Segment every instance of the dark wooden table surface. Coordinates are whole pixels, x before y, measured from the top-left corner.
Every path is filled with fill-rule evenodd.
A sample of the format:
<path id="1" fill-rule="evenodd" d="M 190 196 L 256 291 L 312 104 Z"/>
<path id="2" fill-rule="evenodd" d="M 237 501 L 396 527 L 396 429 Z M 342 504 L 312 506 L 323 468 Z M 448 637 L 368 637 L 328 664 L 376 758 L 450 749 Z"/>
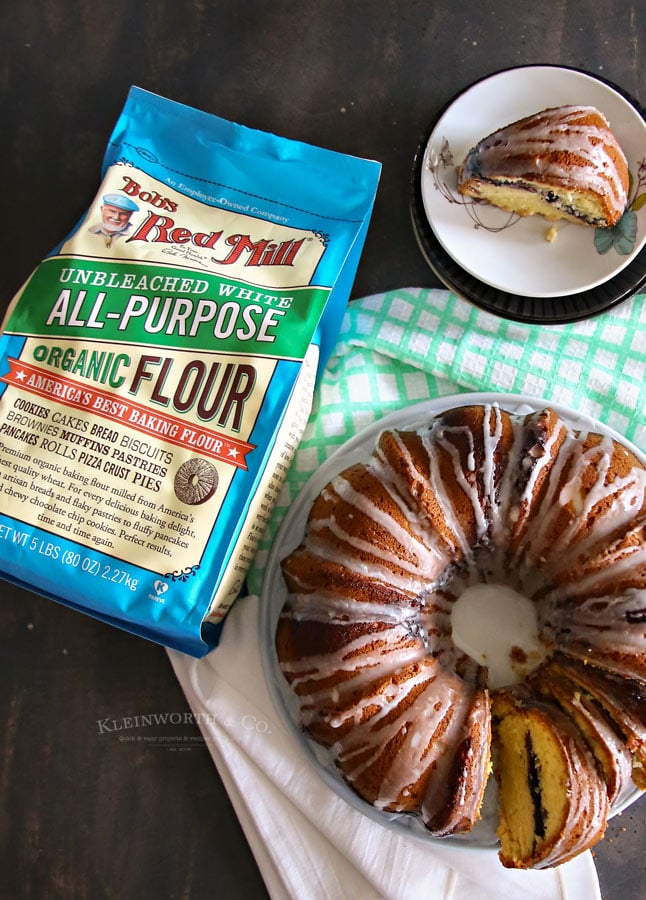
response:
<path id="1" fill-rule="evenodd" d="M 384 169 L 374 214 L 352 297 L 405 285 L 440 286 L 420 256 L 409 221 L 408 180 L 417 141 L 434 115 L 459 89 L 495 70 L 534 62 L 578 66 L 611 80 L 645 103 L 646 83 L 640 56 L 646 46 L 646 13 L 642 0 L 556 0 L 552 3 L 518 1 L 323 0 L 319 2 L 182 2 L 115 0 L 111 2 L 2 0 L 0 7 L 1 166 L 3 215 L 0 297 L 3 308 L 38 261 L 67 233 L 95 194 L 104 146 L 131 83 L 245 124 L 337 150 L 381 160 Z M 1 584 L 1 664 L 0 897 L 45 900 L 52 898 L 247 898 L 267 896 L 263 882 L 208 753 L 196 740 L 192 752 L 180 753 L 147 744 L 125 743 L 100 728 L 101 721 L 139 714 L 185 712 L 188 708 L 163 649 L 6 584 Z M 646 897 L 644 804 L 642 800 L 613 822 L 595 853 L 604 899 L 629 900 Z M 198 727 L 184 724 L 180 733 L 198 738 Z"/>

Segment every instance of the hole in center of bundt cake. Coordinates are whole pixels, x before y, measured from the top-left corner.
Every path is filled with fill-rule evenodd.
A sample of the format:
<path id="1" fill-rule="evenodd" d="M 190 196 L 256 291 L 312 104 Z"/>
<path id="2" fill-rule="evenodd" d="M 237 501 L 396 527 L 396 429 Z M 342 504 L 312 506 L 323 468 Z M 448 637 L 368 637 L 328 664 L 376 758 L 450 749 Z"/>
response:
<path id="1" fill-rule="evenodd" d="M 535 606 L 529 599 L 507 586 L 493 583 L 483 583 L 467 587 L 455 602 L 451 614 L 452 637 L 456 645 L 480 664 L 488 668 L 488 683 L 490 690 L 521 682 L 546 656 L 547 649 L 540 639 Z"/>

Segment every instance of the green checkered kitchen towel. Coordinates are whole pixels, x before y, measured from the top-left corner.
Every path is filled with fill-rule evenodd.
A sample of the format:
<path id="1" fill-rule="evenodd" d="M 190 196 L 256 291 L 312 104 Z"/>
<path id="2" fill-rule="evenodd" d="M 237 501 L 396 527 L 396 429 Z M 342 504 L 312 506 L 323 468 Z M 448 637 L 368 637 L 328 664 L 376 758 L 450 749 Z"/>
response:
<path id="1" fill-rule="evenodd" d="M 405 288 L 351 302 L 344 317 L 338 342 L 320 381 L 310 418 L 247 581 L 252 592 L 259 592 L 269 550 L 285 513 L 309 477 L 337 447 L 386 413 L 426 400 L 473 391 L 512 393 L 547 399 L 602 421 L 643 449 L 646 445 L 646 295 L 638 295 L 617 308 L 595 318 L 566 325 L 544 327 L 511 322 L 479 310 L 444 290 Z"/>

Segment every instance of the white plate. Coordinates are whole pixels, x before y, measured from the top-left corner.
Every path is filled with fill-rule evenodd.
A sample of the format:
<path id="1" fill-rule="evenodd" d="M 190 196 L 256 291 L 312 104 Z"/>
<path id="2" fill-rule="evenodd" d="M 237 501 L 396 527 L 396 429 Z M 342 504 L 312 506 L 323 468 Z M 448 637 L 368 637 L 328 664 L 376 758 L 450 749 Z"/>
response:
<path id="1" fill-rule="evenodd" d="M 646 205 L 636 212 L 637 237 L 628 255 L 620 255 L 614 247 L 601 255 L 595 247 L 595 228 L 564 222 L 555 223 L 558 234 L 554 244 L 545 239 L 550 224 L 543 216 L 518 217 L 481 202 L 476 203 L 458 194 L 456 168 L 478 141 L 501 127 L 544 108 L 565 105 L 592 105 L 604 113 L 625 153 L 633 181 L 629 204 L 646 191 L 646 184 L 639 182 L 638 167 L 646 161 L 646 123 L 639 109 L 608 84 L 579 70 L 550 66 L 528 66 L 496 73 L 465 90 L 450 104 L 437 121 L 425 149 L 420 183 L 425 213 L 441 246 L 464 270 L 486 284 L 503 291 L 529 297 L 566 296 L 588 290 L 612 278 L 634 259 L 646 242 Z"/>
<path id="2" fill-rule="evenodd" d="M 549 405 L 572 427 L 604 432 L 623 442 L 646 464 L 646 455 L 616 432 L 599 422 L 553 402 L 523 395 L 491 393 L 468 393 L 435 399 L 398 410 L 373 423 L 337 449 L 310 478 L 287 513 L 272 547 L 263 582 L 260 609 L 260 641 L 263 665 L 271 695 L 281 718 L 288 729 L 308 752 L 314 766 L 328 785 L 354 808 L 381 824 L 424 842 L 442 840 L 473 848 L 494 848 L 496 844 L 497 811 L 494 781 L 490 778 L 480 819 L 470 833 L 441 839 L 432 837 L 417 816 L 379 811 L 357 795 L 343 779 L 328 749 L 309 739 L 300 728 L 298 702 L 281 673 L 275 650 L 275 636 L 278 617 L 288 597 L 279 562 L 299 545 L 304 534 L 307 518 L 313 501 L 332 478 L 349 465 L 365 460 L 372 452 L 383 429 L 409 429 L 421 426 L 442 411 L 461 405 L 495 403 L 511 412 L 525 414 Z M 612 815 L 619 813 L 642 795 L 635 787 L 613 806 Z"/>

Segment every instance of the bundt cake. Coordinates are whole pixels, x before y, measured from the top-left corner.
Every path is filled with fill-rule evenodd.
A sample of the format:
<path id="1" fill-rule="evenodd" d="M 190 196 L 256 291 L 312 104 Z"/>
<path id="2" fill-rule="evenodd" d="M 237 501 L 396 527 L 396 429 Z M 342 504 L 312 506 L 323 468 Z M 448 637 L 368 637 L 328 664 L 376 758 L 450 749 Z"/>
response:
<path id="1" fill-rule="evenodd" d="M 560 106 L 535 113 L 497 130 L 477 143 L 468 153 L 458 172 L 458 190 L 462 195 L 483 200 L 503 209 L 524 216 L 538 213 L 550 220 L 564 219 L 600 227 L 611 227 L 620 219 L 627 205 L 629 178 L 626 158 L 604 115 L 591 106 Z"/>
<path id="2" fill-rule="evenodd" d="M 553 866 L 593 843 L 603 832 L 609 799 L 624 791 L 632 769 L 634 782 L 644 788 L 646 748 L 644 715 L 646 556 L 646 468 L 628 448 L 608 436 L 571 429 L 551 407 L 523 416 L 484 403 L 447 410 L 415 430 L 384 430 L 372 455 L 335 476 L 312 503 L 302 543 L 281 562 L 288 595 L 276 629 L 276 653 L 282 673 L 298 699 L 303 730 L 327 748 L 347 783 L 366 801 L 381 810 L 416 813 L 433 836 L 469 832 L 479 816 L 491 767 L 500 790 L 502 862 L 511 866 Z M 490 593 L 498 586 L 533 610 L 541 653 L 531 660 L 519 646 L 508 647 L 510 679 L 496 684 L 487 661 L 458 647 L 452 612 L 458 600 L 485 583 Z M 516 816 L 506 797 L 523 780 L 522 816 Z M 524 734 L 512 772 L 505 774 L 513 735 Z M 573 765 L 579 773 L 577 798 L 568 794 Z M 536 828 L 525 825 L 532 808 Z"/>

